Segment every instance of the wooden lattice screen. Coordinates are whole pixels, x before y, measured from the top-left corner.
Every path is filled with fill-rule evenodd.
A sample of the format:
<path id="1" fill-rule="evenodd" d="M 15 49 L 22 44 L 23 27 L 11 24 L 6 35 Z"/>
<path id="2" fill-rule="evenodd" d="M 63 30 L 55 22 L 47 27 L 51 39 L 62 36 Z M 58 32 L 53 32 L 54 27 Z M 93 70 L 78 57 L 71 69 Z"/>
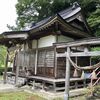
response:
<path id="1" fill-rule="evenodd" d="M 44 50 L 39 50 L 38 55 L 38 67 L 54 67 L 54 52 L 55 51 L 51 50 L 46 49 L 48 50 L 44 49 L 46 50 L 42 49 Z"/>

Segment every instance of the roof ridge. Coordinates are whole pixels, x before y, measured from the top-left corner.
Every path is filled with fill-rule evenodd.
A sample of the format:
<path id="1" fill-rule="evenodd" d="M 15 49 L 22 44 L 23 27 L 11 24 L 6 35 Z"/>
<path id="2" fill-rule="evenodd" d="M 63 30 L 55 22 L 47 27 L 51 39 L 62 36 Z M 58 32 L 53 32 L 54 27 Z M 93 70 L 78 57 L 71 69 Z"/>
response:
<path id="1" fill-rule="evenodd" d="M 59 13 L 65 13 L 65 10 L 66 12 L 74 9 L 80 7 L 81 8 L 79 4 L 76 2 L 74 2 L 71 6 L 57 13 L 61 14 Z"/>

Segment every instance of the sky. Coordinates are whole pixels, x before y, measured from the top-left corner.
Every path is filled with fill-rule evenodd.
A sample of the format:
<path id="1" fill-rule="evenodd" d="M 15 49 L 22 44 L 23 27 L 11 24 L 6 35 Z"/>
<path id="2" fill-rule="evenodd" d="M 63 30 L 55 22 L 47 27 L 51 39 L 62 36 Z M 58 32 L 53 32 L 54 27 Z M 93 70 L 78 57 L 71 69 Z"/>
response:
<path id="1" fill-rule="evenodd" d="M 15 25 L 15 21 L 17 17 L 15 6 L 15 5 L 17 2 L 17 0 L 0 0 L 0 34 L 4 32 L 10 30 L 7 28 L 7 24 L 12 25 L 10 26 Z"/>

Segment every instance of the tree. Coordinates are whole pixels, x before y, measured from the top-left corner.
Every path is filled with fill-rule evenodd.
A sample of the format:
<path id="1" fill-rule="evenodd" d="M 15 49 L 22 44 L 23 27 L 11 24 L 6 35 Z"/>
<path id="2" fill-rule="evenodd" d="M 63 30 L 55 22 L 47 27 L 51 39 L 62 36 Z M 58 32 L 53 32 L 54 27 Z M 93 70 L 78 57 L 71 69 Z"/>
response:
<path id="1" fill-rule="evenodd" d="M 18 0 L 18 3 L 16 5 L 16 9 L 18 16 L 16 21 L 16 25 L 17 27 L 12 26 L 8 25 L 7 26 L 9 29 L 14 30 L 18 30 L 22 29 L 27 26 L 31 24 L 31 23 L 35 23 L 43 19 L 56 13 L 59 11 L 60 11 L 66 8 L 67 6 L 68 8 L 69 2 L 68 4 L 67 0 Z"/>
<path id="2" fill-rule="evenodd" d="M 95 34 L 95 36 L 100 36 L 100 8 L 97 8 L 95 12 L 91 13 L 88 19 L 88 22 L 92 29 Z"/>

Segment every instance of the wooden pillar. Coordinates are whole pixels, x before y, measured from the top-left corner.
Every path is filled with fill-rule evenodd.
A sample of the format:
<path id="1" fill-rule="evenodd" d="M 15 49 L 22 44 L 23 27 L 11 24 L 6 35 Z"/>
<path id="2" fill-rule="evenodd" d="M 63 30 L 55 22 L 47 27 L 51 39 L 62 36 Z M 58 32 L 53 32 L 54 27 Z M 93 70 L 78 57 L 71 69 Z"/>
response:
<path id="1" fill-rule="evenodd" d="M 15 85 L 18 85 L 18 81 L 19 71 L 19 52 L 18 50 L 17 57 L 17 63 L 16 67 L 15 80 Z"/>
<path id="2" fill-rule="evenodd" d="M 54 77 L 57 78 L 57 62 L 56 51 L 56 47 L 54 47 Z"/>
<path id="3" fill-rule="evenodd" d="M 78 58 L 76 56 L 75 59 L 76 64 L 78 64 Z"/>
<path id="4" fill-rule="evenodd" d="M 53 87 L 55 94 L 56 92 L 56 82 L 53 82 Z"/>
<path id="5" fill-rule="evenodd" d="M 37 42 L 36 49 L 35 62 L 35 73 L 34 71 L 35 75 L 37 74 L 37 70 L 38 58 L 38 39 Z"/>
<path id="6" fill-rule="evenodd" d="M 8 63 L 9 55 L 9 51 L 7 50 L 6 58 L 5 63 L 5 69 L 3 78 L 4 80 L 4 84 L 8 83 L 7 82 L 7 71 Z"/>
<path id="7" fill-rule="evenodd" d="M 68 58 L 70 55 L 70 49 L 71 48 L 67 47 L 66 58 L 66 74 L 65 78 L 66 76 L 65 81 L 65 91 L 64 100 L 69 100 L 69 92 L 70 80 L 70 62 Z"/>
<path id="8" fill-rule="evenodd" d="M 92 64 L 92 58 L 90 56 L 90 67 Z"/>

